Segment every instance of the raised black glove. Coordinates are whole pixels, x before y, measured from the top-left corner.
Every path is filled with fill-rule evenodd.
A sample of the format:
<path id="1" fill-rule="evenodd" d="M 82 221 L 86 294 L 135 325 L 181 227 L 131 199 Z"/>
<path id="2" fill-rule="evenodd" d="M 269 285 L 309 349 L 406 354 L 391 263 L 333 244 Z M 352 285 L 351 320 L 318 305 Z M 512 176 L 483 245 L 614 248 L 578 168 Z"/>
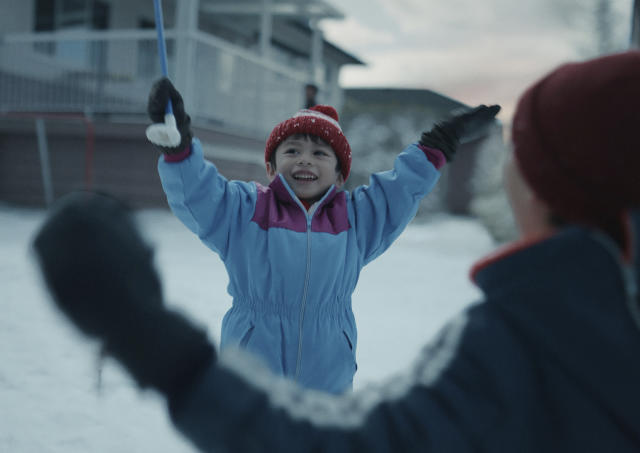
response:
<path id="1" fill-rule="evenodd" d="M 182 316 L 164 307 L 160 282 L 152 261 L 152 250 L 141 237 L 130 213 L 122 203 L 112 197 L 90 192 L 75 192 L 61 199 L 52 210 L 34 239 L 34 246 L 44 278 L 56 304 L 82 332 L 101 341 L 107 353 L 122 363 L 141 387 L 152 387 L 170 396 L 177 392 L 215 358 L 215 353 L 204 332 L 195 327 Z"/>
<path id="2" fill-rule="evenodd" d="M 428 132 L 423 132 L 419 143 L 428 147 L 440 150 L 445 156 L 447 162 L 452 161 L 460 143 L 473 136 L 485 127 L 489 125 L 501 108 L 499 105 L 480 105 L 467 112 L 457 115 L 447 120 L 438 123 Z"/>
<path id="3" fill-rule="evenodd" d="M 184 111 L 184 103 L 182 97 L 168 78 L 164 77 L 156 81 L 152 87 L 149 96 L 147 110 L 150 120 L 155 123 L 163 123 L 165 115 L 167 104 L 170 98 L 172 103 L 172 107 L 178 131 L 180 132 L 181 140 L 179 145 L 175 147 L 168 147 L 156 145 L 164 154 L 174 154 L 182 152 L 185 148 L 191 144 L 192 136 L 190 116 Z"/>

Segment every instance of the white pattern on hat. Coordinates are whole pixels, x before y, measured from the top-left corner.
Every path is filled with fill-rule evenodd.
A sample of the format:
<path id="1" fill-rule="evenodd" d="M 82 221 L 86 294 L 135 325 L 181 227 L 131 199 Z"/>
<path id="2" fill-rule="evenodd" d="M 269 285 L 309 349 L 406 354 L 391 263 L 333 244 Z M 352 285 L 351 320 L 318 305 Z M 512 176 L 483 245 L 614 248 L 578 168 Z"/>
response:
<path id="1" fill-rule="evenodd" d="M 341 132 L 343 132 L 338 122 L 330 116 L 325 114 L 318 111 L 304 109 L 297 112 L 292 118 L 307 117 L 314 117 L 322 119 L 329 122 Z"/>

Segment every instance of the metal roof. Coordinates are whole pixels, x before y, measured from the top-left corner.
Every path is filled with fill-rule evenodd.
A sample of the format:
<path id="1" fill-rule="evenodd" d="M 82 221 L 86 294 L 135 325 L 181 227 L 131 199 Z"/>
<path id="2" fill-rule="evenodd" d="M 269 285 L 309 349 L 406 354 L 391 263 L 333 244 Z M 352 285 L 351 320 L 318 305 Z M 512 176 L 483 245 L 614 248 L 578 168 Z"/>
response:
<path id="1" fill-rule="evenodd" d="M 320 0 L 269 0 L 270 4 L 270 12 L 274 15 L 288 16 L 311 19 L 343 19 L 344 15 L 338 10 L 324 1 Z M 201 12 L 216 14 L 260 14 L 263 10 L 263 2 L 259 0 L 202 0 L 200 7 Z"/>

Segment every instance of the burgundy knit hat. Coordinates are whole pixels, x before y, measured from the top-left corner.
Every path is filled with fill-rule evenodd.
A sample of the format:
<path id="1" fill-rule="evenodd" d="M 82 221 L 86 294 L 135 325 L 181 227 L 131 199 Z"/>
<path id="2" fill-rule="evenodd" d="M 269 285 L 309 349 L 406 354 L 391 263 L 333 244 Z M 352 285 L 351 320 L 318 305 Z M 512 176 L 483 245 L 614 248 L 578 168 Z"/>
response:
<path id="1" fill-rule="evenodd" d="M 566 64 L 556 69 L 529 88 L 520 98 L 512 126 L 512 136 L 516 160 L 525 179 L 538 196 L 548 204 L 553 213 L 568 221 L 590 224 L 616 234 L 620 229 L 621 212 L 631 207 L 640 207 L 640 51 L 630 51 L 578 63 Z"/>
<path id="2" fill-rule="evenodd" d="M 300 110 L 292 117 L 278 124 L 271 133 L 266 143 L 265 152 L 265 162 L 269 162 L 271 156 L 280 143 L 293 134 L 312 134 L 327 142 L 333 149 L 341 166 L 341 172 L 345 181 L 349 177 L 352 156 L 350 146 L 338 122 L 338 114 L 333 107 L 326 105 L 317 105 L 307 109 Z"/>

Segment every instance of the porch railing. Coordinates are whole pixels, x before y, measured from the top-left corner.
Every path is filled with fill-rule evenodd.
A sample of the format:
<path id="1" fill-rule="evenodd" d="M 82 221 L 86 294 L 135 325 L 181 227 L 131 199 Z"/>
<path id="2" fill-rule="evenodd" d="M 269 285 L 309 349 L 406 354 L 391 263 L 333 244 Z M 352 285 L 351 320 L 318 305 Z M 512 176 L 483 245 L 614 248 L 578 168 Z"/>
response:
<path id="1" fill-rule="evenodd" d="M 76 112 L 104 114 L 145 114 L 149 88 L 160 72 L 154 31 L 114 30 L 109 32 L 85 31 L 6 35 L 0 38 L 0 112 Z M 307 81 L 307 72 L 299 68 L 288 68 L 273 61 L 268 61 L 248 50 L 238 48 L 210 35 L 199 32 L 190 33 L 186 38 L 170 31 L 166 33 L 169 71 L 185 98 L 187 109 L 195 123 L 208 124 L 262 136 L 270 131 L 275 123 L 289 116 L 303 105 L 303 86 Z M 181 50 L 189 49 L 191 57 L 186 59 L 177 52 L 179 44 Z"/>

